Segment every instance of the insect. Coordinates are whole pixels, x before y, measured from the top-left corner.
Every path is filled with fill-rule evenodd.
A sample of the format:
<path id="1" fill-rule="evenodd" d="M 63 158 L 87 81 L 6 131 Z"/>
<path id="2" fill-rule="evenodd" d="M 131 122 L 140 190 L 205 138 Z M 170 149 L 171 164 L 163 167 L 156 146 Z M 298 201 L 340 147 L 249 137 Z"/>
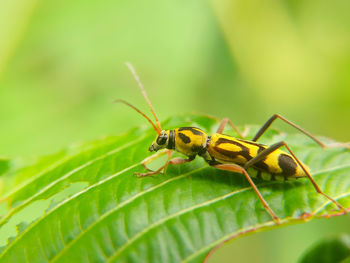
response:
<path id="1" fill-rule="evenodd" d="M 239 173 L 244 175 L 255 192 L 264 207 L 276 223 L 280 223 L 280 219 L 270 207 L 256 186 L 251 177 L 251 171 L 255 171 L 256 176 L 266 180 L 272 180 L 277 176 L 282 177 L 286 180 L 307 177 L 311 182 L 317 192 L 327 198 L 346 214 L 347 211 L 337 201 L 323 192 L 317 184 L 309 172 L 309 168 L 298 159 L 288 145 L 283 141 L 274 144 L 270 146 L 258 143 L 258 140 L 276 119 L 280 119 L 298 130 L 313 140 L 323 148 L 328 147 L 308 132 L 280 115 L 276 114 L 271 117 L 258 131 L 252 140 L 244 140 L 242 135 L 234 124 L 227 118 L 223 119 L 216 132 L 210 136 L 200 129 L 195 127 L 181 127 L 171 130 L 162 130 L 160 123 L 143 86 L 139 78 L 131 64 L 126 63 L 134 77 L 155 119 L 155 123 L 143 112 L 133 105 L 123 100 L 116 100 L 115 102 L 123 103 L 132 108 L 144 117 L 153 127 L 157 134 L 155 139 L 149 148 L 149 152 L 156 152 L 163 149 L 166 149 L 165 153 L 169 155 L 165 164 L 155 171 L 150 170 L 146 165 L 158 157 L 156 156 L 143 160 L 142 165 L 149 171 L 145 173 L 136 173 L 139 177 L 143 177 L 153 175 L 160 173 L 170 165 L 181 164 L 192 161 L 198 156 L 202 157 L 211 166 L 218 169 Z M 233 128 L 241 138 L 237 138 L 223 134 L 224 128 L 228 124 Z M 171 158 L 173 151 L 180 152 L 188 158 Z M 287 152 L 280 149 L 281 147 L 285 147 Z"/>

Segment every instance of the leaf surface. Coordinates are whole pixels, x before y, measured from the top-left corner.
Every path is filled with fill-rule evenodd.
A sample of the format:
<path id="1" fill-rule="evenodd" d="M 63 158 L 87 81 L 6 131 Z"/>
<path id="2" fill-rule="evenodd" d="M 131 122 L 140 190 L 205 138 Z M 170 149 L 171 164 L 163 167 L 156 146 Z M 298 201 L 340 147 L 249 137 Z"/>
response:
<path id="1" fill-rule="evenodd" d="M 0 262 L 138 262 L 142 261 L 157 262 L 201 262 L 210 251 L 225 240 L 249 232 L 276 227 L 270 216 L 265 210 L 244 176 L 210 168 L 200 157 L 190 163 L 169 167 L 166 174 L 139 179 L 132 173 L 144 171 L 141 162 L 151 154 L 147 150 L 155 135 L 154 130 L 138 128 L 120 136 L 112 136 L 68 149 L 50 157 L 40 159 L 39 163 L 18 170 L 12 174 L 0 178 L 3 185 L 0 228 Z M 350 150 L 343 148 L 322 149 L 307 137 L 299 134 L 284 134 L 270 128 L 260 141 L 268 144 L 285 140 L 299 158 L 311 168 L 311 172 L 319 186 L 328 194 L 339 201 L 345 207 L 350 207 Z M 317 192 L 306 178 L 295 181 L 255 181 L 265 199 L 282 220 L 281 226 L 310 219 L 306 214 L 315 213 L 314 217 L 339 215 L 337 208 Z M 164 127 L 196 126 L 210 133 L 214 132 L 218 125 L 217 120 L 205 116 L 192 115 L 184 117 L 174 117 L 163 123 Z M 252 138 L 258 127 L 250 126 L 248 138 Z M 235 134 L 228 128 L 226 133 Z M 321 138 L 325 143 L 331 140 Z"/>

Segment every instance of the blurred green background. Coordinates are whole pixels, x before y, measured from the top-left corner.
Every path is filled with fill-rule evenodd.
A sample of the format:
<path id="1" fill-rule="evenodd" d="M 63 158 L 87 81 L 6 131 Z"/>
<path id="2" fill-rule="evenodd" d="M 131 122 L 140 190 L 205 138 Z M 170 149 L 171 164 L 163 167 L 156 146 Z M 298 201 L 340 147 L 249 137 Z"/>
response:
<path id="1" fill-rule="evenodd" d="M 123 98 L 146 110 L 146 105 L 124 63 L 128 61 L 132 62 L 141 78 L 160 119 L 186 112 L 201 112 L 221 117 L 229 117 L 237 124 L 263 124 L 273 113 L 280 113 L 313 133 L 349 142 L 350 87 L 350 2 L 346 0 L 309 0 L 305 1 L 291 0 L 202 1 L 198 0 L 187 1 L 133 0 L 126 1 L 10 0 L 0 0 L 0 157 L 28 157 L 52 153 L 72 143 L 91 139 L 108 134 L 119 134 L 136 125 L 148 125 L 145 121 L 125 106 L 112 104 L 113 99 Z M 252 235 L 233 242 L 219 250 L 213 259 L 244 262 L 295 262 L 304 249 L 319 238 L 328 234 L 350 230 L 350 218 L 343 218 L 315 221 L 310 223 Z M 289 132 L 289 127 L 280 123 L 275 126 Z"/>

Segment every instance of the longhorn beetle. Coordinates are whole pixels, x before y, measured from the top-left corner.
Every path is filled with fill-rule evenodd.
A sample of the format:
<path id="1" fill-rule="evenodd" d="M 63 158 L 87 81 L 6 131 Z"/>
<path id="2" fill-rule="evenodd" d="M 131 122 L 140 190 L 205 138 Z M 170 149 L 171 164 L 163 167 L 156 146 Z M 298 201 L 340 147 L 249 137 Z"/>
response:
<path id="1" fill-rule="evenodd" d="M 308 132 L 280 115 L 276 114 L 271 117 L 258 131 L 252 140 L 244 140 L 242 135 L 234 124 L 227 118 L 223 119 L 218 128 L 215 134 L 210 136 L 200 129 L 195 127 L 182 127 L 171 130 L 163 130 L 140 80 L 134 69 L 130 63 L 126 63 L 137 83 L 139 88 L 149 107 L 155 119 L 155 123 L 144 113 L 136 107 L 124 100 L 116 100 L 115 102 L 122 103 L 132 108 L 144 117 L 153 127 L 157 134 L 157 136 L 149 148 L 150 152 L 156 152 L 162 149 L 167 149 L 163 154 L 168 154 L 168 158 L 165 164 L 155 171 L 150 170 L 146 165 L 159 156 L 155 155 L 143 160 L 142 165 L 150 172 L 142 173 L 136 173 L 139 177 L 143 177 L 160 173 L 170 165 L 182 164 L 194 160 L 197 155 L 203 158 L 212 167 L 219 169 L 243 174 L 246 178 L 257 195 L 264 207 L 276 223 L 279 223 L 279 218 L 267 203 L 251 178 L 251 171 L 255 171 L 255 175 L 265 180 L 272 180 L 278 176 L 286 179 L 295 179 L 303 177 L 307 177 L 313 185 L 316 191 L 327 198 L 346 214 L 347 211 L 337 201 L 323 192 L 312 177 L 307 166 L 300 161 L 286 143 L 282 141 L 269 146 L 262 144 L 256 142 L 276 119 L 280 119 L 298 130 L 313 140 L 323 148 L 328 147 Z M 241 138 L 237 138 L 223 134 L 224 128 L 228 124 L 233 128 Z M 170 158 L 173 151 L 180 152 L 189 158 Z M 289 153 L 279 149 L 284 146 Z"/>

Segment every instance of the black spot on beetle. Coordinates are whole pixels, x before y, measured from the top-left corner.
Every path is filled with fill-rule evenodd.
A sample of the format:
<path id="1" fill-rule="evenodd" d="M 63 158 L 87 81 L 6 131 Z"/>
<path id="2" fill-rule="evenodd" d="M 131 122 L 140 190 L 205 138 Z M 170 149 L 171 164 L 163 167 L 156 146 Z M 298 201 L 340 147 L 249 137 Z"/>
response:
<path id="1" fill-rule="evenodd" d="M 186 144 L 191 142 L 191 139 L 189 137 L 182 133 L 178 133 L 179 138 Z"/>
<path id="2" fill-rule="evenodd" d="M 291 176 L 295 175 L 297 167 L 297 165 L 293 158 L 288 155 L 284 154 L 280 154 L 280 155 L 278 158 L 278 164 L 282 170 L 283 175 L 287 176 Z"/>
<path id="3" fill-rule="evenodd" d="M 249 148 L 238 142 L 233 140 L 229 140 L 225 138 L 219 138 L 216 143 L 214 147 L 215 150 L 220 153 L 233 159 L 239 157 L 237 156 L 242 156 L 248 161 L 250 160 L 254 157 L 249 154 Z M 253 164 L 252 167 L 268 172 L 268 165 L 264 162 L 266 158 L 266 157 L 261 160 Z M 220 144 L 223 144 L 221 143 L 226 143 L 231 144 L 237 146 L 241 148 L 241 151 L 231 151 L 220 148 Z M 250 144 L 259 147 L 258 152 L 259 153 L 263 151 L 263 149 L 264 151 L 266 146 L 252 142 L 248 142 L 241 140 L 242 142 Z"/>

